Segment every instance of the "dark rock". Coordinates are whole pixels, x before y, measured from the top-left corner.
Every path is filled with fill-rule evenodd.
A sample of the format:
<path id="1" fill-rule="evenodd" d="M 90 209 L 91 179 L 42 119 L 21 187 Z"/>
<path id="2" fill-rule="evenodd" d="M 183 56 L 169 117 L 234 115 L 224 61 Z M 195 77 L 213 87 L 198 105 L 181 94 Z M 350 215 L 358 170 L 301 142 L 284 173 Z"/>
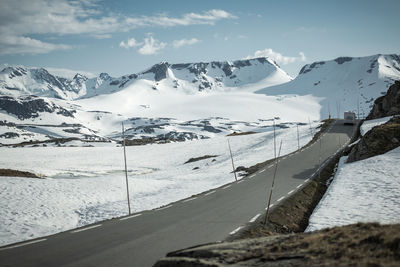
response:
<path id="1" fill-rule="evenodd" d="M 206 160 L 204 159 L 219 157 L 216 155 L 207 155 L 199 157 L 191 158 L 184 163 L 185 164 L 196 162 L 202 160 Z M 212 160 L 215 161 L 215 160 L 216 159 Z"/>
<path id="2" fill-rule="evenodd" d="M 221 130 L 217 129 L 214 127 L 209 125 L 205 125 L 203 128 L 203 131 L 206 131 L 214 133 L 218 133 L 222 132 Z"/>
<path id="3" fill-rule="evenodd" d="M 8 138 L 6 139 L 13 138 L 21 136 L 17 133 L 13 132 L 6 132 L 2 134 L 1 133 L 0 138 Z"/>
<path id="4" fill-rule="evenodd" d="M 228 63 L 226 62 L 223 67 L 222 69 L 224 72 L 226 76 L 228 76 L 232 75 L 233 71 L 232 73 L 232 66 Z"/>
<path id="5" fill-rule="evenodd" d="M 400 133 L 400 117 L 394 117 L 386 123 L 373 128 L 364 135 L 358 143 L 354 146 L 349 155 L 347 162 L 352 162 L 383 154 L 395 148 L 399 147 Z"/>
<path id="6" fill-rule="evenodd" d="M 322 61 L 320 62 L 315 62 L 310 65 L 308 64 L 302 67 L 302 68 L 299 73 L 300 74 L 298 75 L 303 74 L 310 72 L 311 70 L 319 65 L 323 65 L 326 63 Z"/>
<path id="7" fill-rule="evenodd" d="M 154 77 L 155 81 L 159 81 L 166 78 L 167 72 L 168 69 L 170 65 L 166 62 L 162 62 L 162 63 L 157 64 L 152 67 L 148 70 L 144 72 L 143 73 L 143 74 L 152 73 L 154 74 Z"/>
<path id="8" fill-rule="evenodd" d="M 386 225 L 380 225 L 376 223 L 359 223 L 306 233 L 279 235 L 272 235 L 255 238 L 238 240 L 227 242 L 206 244 L 168 253 L 166 257 L 159 260 L 154 267 L 172 267 L 180 266 L 195 267 L 226 266 L 270 266 L 274 267 L 283 266 L 398 266 L 398 252 L 400 245 L 400 224 Z"/>
<path id="9" fill-rule="evenodd" d="M 205 74 L 207 73 L 207 69 L 208 63 L 204 63 L 200 62 L 202 63 L 197 63 L 191 64 L 191 65 L 188 69 L 190 72 L 196 75 L 199 75 L 203 73 Z"/>
<path id="10" fill-rule="evenodd" d="M 174 69 L 181 70 L 187 68 L 192 64 L 188 63 L 185 63 L 183 64 L 175 64 L 171 65 L 171 68 Z"/>
<path id="11" fill-rule="evenodd" d="M 348 57 L 338 57 L 340 58 L 336 58 L 334 61 L 338 63 L 339 65 L 345 63 L 345 62 L 349 62 L 354 58 Z"/>
<path id="12" fill-rule="evenodd" d="M 400 81 L 395 81 L 395 83 L 391 86 L 389 88 L 386 94 L 386 95 L 380 97 L 375 100 L 374 105 L 370 113 L 366 118 L 367 120 L 379 118 L 393 115 L 397 115 L 400 114 Z"/>
<path id="13" fill-rule="evenodd" d="M 118 80 L 114 80 L 108 84 L 112 86 L 113 85 L 117 85 L 121 82 Z"/>
<path id="14" fill-rule="evenodd" d="M 138 75 L 136 74 L 132 74 L 127 77 L 130 79 L 134 79 L 138 78 Z"/>
<path id="15" fill-rule="evenodd" d="M 30 97 L 25 98 L 21 98 L 17 100 L 13 98 L 5 96 L 1 96 L 0 99 L 0 108 L 5 111 L 6 111 L 10 114 L 16 115 L 20 119 L 35 118 L 39 116 L 39 112 L 45 112 L 52 113 L 56 111 L 58 115 L 59 114 L 68 117 L 74 117 L 73 114 L 77 111 L 69 111 L 61 107 L 54 104 L 50 104 L 40 98 Z"/>

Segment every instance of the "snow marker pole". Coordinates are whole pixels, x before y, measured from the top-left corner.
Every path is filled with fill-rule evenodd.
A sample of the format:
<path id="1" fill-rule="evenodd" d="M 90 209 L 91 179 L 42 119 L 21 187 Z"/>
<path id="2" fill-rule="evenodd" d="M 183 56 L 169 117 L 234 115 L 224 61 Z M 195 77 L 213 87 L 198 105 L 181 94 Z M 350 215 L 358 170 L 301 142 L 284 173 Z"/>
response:
<path id="1" fill-rule="evenodd" d="M 278 158 L 275 159 L 275 166 L 273 178 L 272 184 L 270 192 L 267 207 L 267 211 L 264 220 L 264 225 L 266 225 L 267 219 L 268 221 L 269 213 L 269 209 L 272 195 L 274 187 L 275 179 L 277 171 L 278 164 L 282 145 L 282 140 L 281 140 L 279 149 Z"/>
<path id="2" fill-rule="evenodd" d="M 127 196 L 128 206 L 129 216 L 131 213 L 130 201 L 129 194 L 128 176 L 127 174 L 127 164 L 126 159 L 125 136 L 124 125 L 122 121 L 122 130 L 123 144 L 124 158 L 125 170 L 126 182 Z"/>
<path id="3" fill-rule="evenodd" d="M 299 137 L 299 135 L 298 122 L 296 126 L 297 126 L 297 136 L 298 146 L 298 150 L 300 150 Z"/>
<path id="4" fill-rule="evenodd" d="M 321 180 L 321 163 L 322 159 L 321 157 L 322 141 L 320 136 L 319 141 L 319 180 Z"/>
<path id="5" fill-rule="evenodd" d="M 276 160 L 276 138 L 275 123 L 275 117 L 273 121 L 273 126 L 274 140 L 274 157 Z"/>
<path id="6" fill-rule="evenodd" d="M 228 145 L 230 153 L 231 160 L 232 164 L 233 171 L 235 179 L 237 182 L 237 177 L 234 164 L 233 157 L 230 144 L 229 139 L 226 141 L 228 141 Z"/>

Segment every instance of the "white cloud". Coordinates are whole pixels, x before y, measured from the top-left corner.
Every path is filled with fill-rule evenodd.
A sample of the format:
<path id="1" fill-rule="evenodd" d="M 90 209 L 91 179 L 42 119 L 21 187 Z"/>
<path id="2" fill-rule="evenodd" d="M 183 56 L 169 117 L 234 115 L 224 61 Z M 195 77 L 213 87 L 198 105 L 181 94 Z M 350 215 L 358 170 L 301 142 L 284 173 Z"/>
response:
<path id="1" fill-rule="evenodd" d="M 129 27 L 134 28 L 148 26 L 155 26 L 168 27 L 179 26 L 200 25 L 205 24 L 214 25 L 218 21 L 224 19 L 233 19 L 237 18 L 237 17 L 223 10 L 218 10 L 214 9 L 201 13 L 187 13 L 180 17 L 169 17 L 165 14 L 160 14 L 156 16 L 144 16 L 137 18 L 125 18 L 125 24 Z"/>
<path id="2" fill-rule="evenodd" d="M 270 48 L 266 48 L 268 49 L 261 50 L 257 50 L 254 54 L 253 56 L 248 56 L 247 58 L 267 57 L 272 59 L 275 61 L 279 64 L 285 65 L 299 61 L 306 61 L 306 57 L 304 53 L 303 52 L 299 52 L 299 56 L 295 57 L 285 56 L 278 52 L 274 51 Z"/>
<path id="3" fill-rule="evenodd" d="M 144 43 L 140 43 L 138 42 L 133 38 L 131 38 L 126 41 L 128 42 L 121 41 L 121 44 L 120 42 L 119 46 L 124 48 L 127 49 L 134 47 L 140 46 Z"/>
<path id="4" fill-rule="evenodd" d="M 179 48 L 183 46 L 192 45 L 193 45 L 199 42 L 199 40 L 195 38 L 191 38 L 193 39 L 188 39 L 174 40 L 172 45 L 173 45 L 174 48 Z"/>
<path id="5" fill-rule="evenodd" d="M 143 55 L 153 55 L 157 53 L 166 47 L 167 43 L 161 42 L 153 38 L 154 37 L 150 35 L 150 36 L 144 39 L 144 44 L 137 52 Z"/>
<path id="6" fill-rule="evenodd" d="M 150 16 L 130 17 L 112 13 L 104 13 L 96 0 L 76 0 L 72 1 L 64 0 L 2 0 L 0 11 L 0 36 L 3 38 L 25 39 L 24 45 L 13 47 L 7 44 L 11 42 L 2 42 L 0 54 L 23 53 L 44 53 L 59 49 L 66 49 L 72 47 L 66 45 L 46 43 L 40 40 L 40 35 L 46 34 L 47 38 L 57 36 L 86 34 L 98 39 L 110 38 L 112 33 L 119 32 L 126 32 L 139 27 L 166 27 L 183 26 L 203 24 L 213 25 L 218 21 L 225 19 L 233 19 L 237 17 L 226 11 L 216 9 L 210 10 L 200 13 L 187 13 L 177 17 L 168 16 L 167 14 L 161 14 Z M 42 49 L 39 44 L 40 42 L 45 45 Z M 34 39 L 32 35 L 39 36 Z"/>
<path id="7" fill-rule="evenodd" d="M 27 37 L 17 36 L 3 36 L 0 39 L 0 54 L 42 54 L 51 52 L 55 50 L 62 50 L 71 49 L 72 47 L 68 45 L 60 44 L 54 44 L 45 42 L 35 39 Z"/>

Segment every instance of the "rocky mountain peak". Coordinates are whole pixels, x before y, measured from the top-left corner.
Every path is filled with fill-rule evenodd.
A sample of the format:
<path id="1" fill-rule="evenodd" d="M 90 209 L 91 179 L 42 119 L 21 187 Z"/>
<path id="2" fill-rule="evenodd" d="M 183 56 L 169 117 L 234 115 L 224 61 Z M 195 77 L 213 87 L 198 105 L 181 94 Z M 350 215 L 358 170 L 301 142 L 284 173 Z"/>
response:
<path id="1" fill-rule="evenodd" d="M 147 71 L 143 72 L 143 74 L 152 73 L 154 74 L 154 77 L 155 81 L 159 81 L 166 78 L 167 76 L 167 71 L 170 65 L 168 62 L 161 62 L 159 63 L 154 65 L 149 69 Z"/>
<path id="2" fill-rule="evenodd" d="M 85 76 L 81 74 L 77 73 L 73 78 L 73 80 L 81 82 L 83 82 L 89 79 Z"/>
<path id="3" fill-rule="evenodd" d="M 110 80 L 111 78 L 108 73 L 100 73 L 99 78 L 103 80 Z"/>

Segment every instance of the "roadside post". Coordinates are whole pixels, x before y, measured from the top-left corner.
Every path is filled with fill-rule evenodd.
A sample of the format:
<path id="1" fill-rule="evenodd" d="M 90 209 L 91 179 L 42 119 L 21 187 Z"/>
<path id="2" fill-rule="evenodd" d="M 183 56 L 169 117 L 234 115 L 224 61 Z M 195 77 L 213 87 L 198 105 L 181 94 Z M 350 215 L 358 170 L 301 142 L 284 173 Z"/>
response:
<path id="1" fill-rule="evenodd" d="M 125 174 L 126 181 L 127 199 L 128 204 L 128 208 L 129 216 L 131 213 L 130 201 L 129 192 L 129 187 L 128 180 L 127 169 L 126 154 L 126 150 L 125 145 L 126 147 L 125 140 L 125 134 L 124 125 L 122 121 L 122 139 L 124 155 Z"/>
<path id="2" fill-rule="evenodd" d="M 281 139 L 279 150 L 278 156 L 275 160 L 275 166 L 273 178 L 272 184 L 268 200 L 267 209 L 267 211 L 264 220 L 264 224 L 265 226 L 268 219 L 269 215 L 269 211 L 271 199 L 273 192 L 275 180 L 276 175 L 277 171 L 278 164 L 282 145 L 282 141 Z"/>
<path id="3" fill-rule="evenodd" d="M 233 157 L 230 144 L 229 138 L 226 140 L 228 141 L 228 145 L 230 153 L 231 160 L 232 164 L 233 171 L 235 179 L 237 182 L 237 177 L 234 164 Z"/>
<path id="4" fill-rule="evenodd" d="M 298 151 L 300 149 L 299 136 L 299 134 L 298 123 L 296 124 L 297 128 L 297 137 L 298 147 Z"/>

